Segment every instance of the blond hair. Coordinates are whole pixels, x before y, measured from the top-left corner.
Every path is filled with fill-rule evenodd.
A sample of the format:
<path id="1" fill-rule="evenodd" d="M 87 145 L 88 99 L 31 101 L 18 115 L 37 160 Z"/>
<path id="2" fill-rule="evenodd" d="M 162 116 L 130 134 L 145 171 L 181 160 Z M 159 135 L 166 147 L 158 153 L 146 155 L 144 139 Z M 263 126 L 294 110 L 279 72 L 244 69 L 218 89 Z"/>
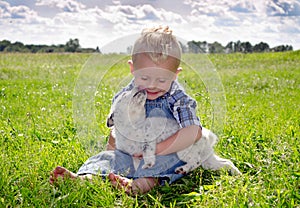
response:
<path id="1" fill-rule="evenodd" d="M 139 54 L 145 54 L 155 63 L 160 63 L 164 61 L 169 57 L 172 57 L 176 59 L 178 63 L 177 64 L 179 67 L 181 56 L 181 48 L 176 38 L 172 33 L 168 26 L 157 26 L 159 27 L 147 28 L 142 31 L 141 35 L 136 41 L 133 47 L 132 53 L 132 57 L 133 63 L 137 57 L 138 58 Z"/>

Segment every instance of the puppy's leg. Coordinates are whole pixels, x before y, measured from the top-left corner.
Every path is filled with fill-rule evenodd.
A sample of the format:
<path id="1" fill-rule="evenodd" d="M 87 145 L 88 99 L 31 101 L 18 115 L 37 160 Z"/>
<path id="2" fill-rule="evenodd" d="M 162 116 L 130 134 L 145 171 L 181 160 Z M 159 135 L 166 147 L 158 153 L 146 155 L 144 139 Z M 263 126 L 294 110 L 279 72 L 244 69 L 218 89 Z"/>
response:
<path id="1" fill-rule="evenodd" d="M 196 163 L 189 163 L 191 162 L 187 163 L 187 164 L 176 168 L 175 171 L 177 174 L 185 174 L 189 173 L 189 172 L 194 170 L 194 169 L 200 165 L 200 162 Z"/>
<path id="2" fill-rule="evenodd" d="M 215 170 L 219 170 L 223 168 L 228 169 L 229 169 L 231 174 L 234 175 L 240 175 L 242 174 L 238 169 L 231 161 L 227 159 L 221 158 L 215 154 L 212 154 L 209 158 L 202 163 L 202 167 L 205 169 Z"/>
<path id="3" fill-rule="evenodd" d="M 186 164 L 182 166 L 176 168 L 175 171 L 178 174 L 186 174 L 195 169 L 201 165 L 201 155 L 199 151 L 197 151 L 199 146 L 195 145 L 191 147 L 177 153 L 179 159 L 186 162 Z"/>
<path id="4" fill-rule="evenodd" d="M 141 167 L 144 169 L 150 168 L 154 166 L 155 164 L 156 157 L 155 159 L 156 143 L 154 142 L 145 142 L 144 146 L 143 147 L 143 156 L 144 162 L 145 164 Z"/>

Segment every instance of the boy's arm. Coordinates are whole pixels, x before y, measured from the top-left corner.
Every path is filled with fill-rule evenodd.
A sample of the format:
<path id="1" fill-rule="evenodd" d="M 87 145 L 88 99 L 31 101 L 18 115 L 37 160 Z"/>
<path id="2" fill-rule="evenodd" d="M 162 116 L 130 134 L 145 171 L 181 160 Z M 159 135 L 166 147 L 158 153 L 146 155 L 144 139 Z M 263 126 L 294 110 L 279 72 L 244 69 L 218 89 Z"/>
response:
<path id="1" fill-rule="evenodd" d="M 115 138 L 113 137 L 111 132 L 110 131 L 109 139 L 106 146 L 106 150 L 115 150 Z"/>
<path id="2" fill-rule="evenodd" d="M 197 141 L 201 139 L 202 134 L 202 130 L 199 117 L 197 117 L 196 112 L 197 102 L 192 98 L 186 94 L 178 82 L 174 82 L 172 95 L 170 97 L 169 103 L 173 113 L 174 118 L 176 119 L 178 123 L 182 128 L 173 135 L 168 138 L 160 143 L 156 147 L 156 155 L 165 155 L 177 152 L 187 148 L 193 144 Z"/>
<path id="3" fill-rule="evenodd" d="M 177 152 L 182 150 L 188 147 L 193 144 L 200 139 L 202 135 L 202 131 L 200 126 L 195 125 L 192 125 L 182 128 L 177 132 L 176 133 L 160 143 L 157 144 L 156 153 L 158 155 L 165 155 Z"/>

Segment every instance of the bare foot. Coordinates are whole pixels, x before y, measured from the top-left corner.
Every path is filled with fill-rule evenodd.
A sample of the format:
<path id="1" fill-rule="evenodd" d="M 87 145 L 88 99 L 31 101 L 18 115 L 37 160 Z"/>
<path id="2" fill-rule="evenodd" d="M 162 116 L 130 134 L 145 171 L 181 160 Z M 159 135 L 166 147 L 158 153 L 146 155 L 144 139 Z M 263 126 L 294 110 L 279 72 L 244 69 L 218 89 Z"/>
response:
<path id="1" fill-rule="evenodd" d="M 120 189 L 124 189 L 125 192 L 129 194 L 132 192 L 132 180 L 125 177 L 123 177 L 119 175 L 117 175 L 113 173 L 109 173 L 108 178 L 113 186 L 116 188 Z"/>
<path id="2" fill-rule="evenodd" d="M 64 179 L 69 178 L 74 179 L 78 177 L 78 175 L 74 173 L 63 167 L 58 166 L 50 173 L 50 177 L 49 181 L 51 185 L 52 184 L 58 180 L 58 178 L 60 178 Z"/>
<path id="3" fill-rule="evenodd" d="M 158 185 L 158 183 L 157 179 L 149 177 L 147 178 L 140 178 L 133 180 L 129 179 L 125 177 L 120 176 L 113 173 L 110 173 L 108 176 L 109 180 L 110 180 L 112 185 L 117 188 L 119 189 L 123 189 L 127 194 L 131 194 L 135 195 L 139 193 L 142 194 L 147 192 L 151 190 L 154 186 Z"/>

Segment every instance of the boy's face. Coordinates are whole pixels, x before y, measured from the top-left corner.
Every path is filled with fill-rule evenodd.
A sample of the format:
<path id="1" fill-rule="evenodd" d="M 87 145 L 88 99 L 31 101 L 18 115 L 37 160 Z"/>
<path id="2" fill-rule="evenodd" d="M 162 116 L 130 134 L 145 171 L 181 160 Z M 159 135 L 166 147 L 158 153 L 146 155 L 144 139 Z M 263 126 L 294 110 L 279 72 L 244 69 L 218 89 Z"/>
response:
<path id="1" fill-rule="evenodd" d="M 172 60 L 167 59 L 167 61 L 162 63 L 156 64 L 149 58 L 145 56 L 143 59 L 139 59 L 134 62 L 136 63 L 129 62 L 130 66 L 131 66 L 131 70 L 135 78 L 135 85 L 139 87 L 139 89 L 145 89 L 147 92 L 147 99 L 154 100 L 168 92 L 171 86 L 172 82 L 176 79 L 178 71 L 176 67 L 176 63 Z"/>

